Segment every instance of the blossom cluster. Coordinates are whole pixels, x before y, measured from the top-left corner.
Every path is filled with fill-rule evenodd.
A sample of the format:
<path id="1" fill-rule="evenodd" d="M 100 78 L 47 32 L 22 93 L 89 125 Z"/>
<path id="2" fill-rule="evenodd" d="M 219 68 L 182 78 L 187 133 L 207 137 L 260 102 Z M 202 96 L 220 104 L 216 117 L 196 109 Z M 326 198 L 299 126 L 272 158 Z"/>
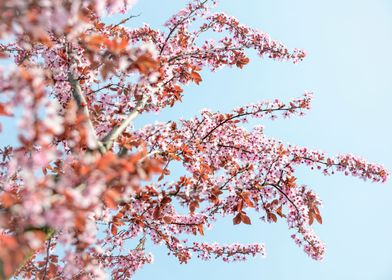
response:
<path id="1" fill-rule="evenodd" d="M 1 2 L 0 7 L 2 14 L 0 21 L 0 37 L 15 33 L 19 35 L 22 33 L 31 34 L 33 39 L 38 39 L 39 41 L 46 40 L 47 32 L 49 30 L 59 35 L 67 34 L 72 36 L 85 29 L 88 22 L 85 17 L 91 15 L 91 13 L 98 17 L 102 16 L 107 12 L 111 14 L 121 12 L 123 13 L 132 8 L 136 1 L 134 0 L 87 0 L 68 2 L 65 3 L 60 0 L 49 1 L 41 0 L 35 0 L 29 1 L 18 0 L 14 1 Z"/>
<path id="2" fill-rule="evenodd" d="M 239 261 L 243 261 L 247 260 L 247 256 L 255 256 L 259 254 L 263 256 L 265 255 L 265 250 L 263 244 L 237 244 L 239 243 L 228 245 L 220 245 L 216 243 L 212 244 L 204 243 L 200 243 L 194 242 L 193 244 L 192 251 L 196 252 L 199 258 L 206 260 L 210 260 L 212 256 L 218 257 L 223 256 L 222 260 L 226 262 Z"/>

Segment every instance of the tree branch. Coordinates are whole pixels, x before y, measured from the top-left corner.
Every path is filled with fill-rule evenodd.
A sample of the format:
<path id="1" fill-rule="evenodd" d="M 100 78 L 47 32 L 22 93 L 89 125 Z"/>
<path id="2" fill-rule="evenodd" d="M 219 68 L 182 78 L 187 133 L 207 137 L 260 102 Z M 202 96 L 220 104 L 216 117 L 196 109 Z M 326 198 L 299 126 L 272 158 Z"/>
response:
<path id="1" fill-rule="evenodd" d="M 113 145 L 113 144 L 116 140 L 125 130 L 139 114 L 146 104 L 149 97 L 150 96 L 144 96 L 137 104 L 135 108 L 131 111 L 127 117 L 120 125 L 113 128 L 102 140 L 103 145 L 106 150 L 110 149 Z"/>
<path id="2" fill-rule="evenodd" d="M 94 146 L 96 146 L 100 152 L 103 152 L 103 146 L 98 139 L 96 132 L 92 123 L 89 110 L 87 105 L 87 101 L 84 96 L 80 85 L 79 82 L 72 72 L 70 71 L 68 76 L 68 80 L 72 88 L 72 93 L 73 97 L 76 102 L 79 109 L 85 117 L 89 133 L 90 133 L 94 142 Z"/>

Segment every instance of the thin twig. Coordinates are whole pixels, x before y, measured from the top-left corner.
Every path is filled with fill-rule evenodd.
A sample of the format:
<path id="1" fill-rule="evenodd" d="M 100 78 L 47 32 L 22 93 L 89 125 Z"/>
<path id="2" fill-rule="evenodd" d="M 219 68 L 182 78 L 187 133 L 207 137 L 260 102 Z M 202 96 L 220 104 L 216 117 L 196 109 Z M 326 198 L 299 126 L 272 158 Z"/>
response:
<path id="1" fill-rule="evenodd" d="M 277 108 L 271 109 L 263 109 L 253 112 L 247 112 L 235 115 L 232 116 L 224 120 L 219 123 L 206 134 L 201 140 L 203 141 L 207 138 L 217 129 L 221 126 L 230 121 L 238 118 L 243 117 L 250 115 L 253 115 L 264 112 L 284 111 L 288 111 L 297 109 L 302 108 L 296 106 L 285 108 L 284 104 L 283 106 Z"/>
<path id="2" fill-rule="evenodd" d="M 48 240 L 48 242 L 46 254 L 46 261 L 44 269 L 44 273 L 42 277 L 42 280 L 44 280 L 47 274 L 47 269 L 49 261 L 49 257 L 50 251 L 51 242 L 52 238 L 50 237 Z"/>
<path id="3" fill-rule="evenodd" d="M 199 6 L 194 9 L 196 10 L 193 10 L 185 17 L 174 25 L 173 28 L 171 28 L 166 38 L 165 37 L 165 41 L 160 50 L 159 54 L 161 55 L 163 52 L 169 40 L 173 34 L 176 29 L 193 15 L 197 10 L 201 9 L 203 5 L 208 1 L 206 0 L 202 2 L 201 2 Z"/>
<path id="4" fill-rule="evenodd" d="M 142 14 L 140 13 L 137 15 L 131 15 L 128 17 L 122 20 L 118 23 L 113 26 L 112 26 L 110 30 L 112 30 L 125 23 L 131 19 L 138 17 Z"/>

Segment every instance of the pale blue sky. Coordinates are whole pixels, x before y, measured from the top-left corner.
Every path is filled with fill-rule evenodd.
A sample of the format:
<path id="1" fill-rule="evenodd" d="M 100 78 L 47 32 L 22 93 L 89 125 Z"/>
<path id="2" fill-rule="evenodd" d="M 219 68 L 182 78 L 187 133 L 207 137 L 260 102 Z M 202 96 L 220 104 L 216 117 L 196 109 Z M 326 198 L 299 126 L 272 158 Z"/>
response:
<path id="1" fill-rule="evenodd" d="M 154 121 L 192 117 L 205 107 L 215 110 L 227 111 L 238 105 L 275 97 L 284 100 L 299 96 L 306 90 L 315 91 L 315 98 L 312 110 L 305 117 L 264 123 L 266 135 L 292 143 L 326 151 L 332 155 L 340 153 L 353 153 L 384 165 L 392 171 L 391 95 L 392 91 L 391 67 L 392 63 L 392 0 L 346 0 L 312 1 L 220 0 L 219 9 L 235 16 L 244 23 L 267 32 L 274 38 L 286 43 L 290 48 L 304 48 L 308 53 L 306 60 L 299 65 L 262 60 L 254 56 L 249 65 L 242 70 L 226 69 L 213 74 L 204 71 L 202 85 L 188 88 L 182 103 L 158 116 L 152 115 L 140 118 L 136 124 L 141 125 Z M 324 224 L 315 228 L 328 247 L 324 262 L 316 262 L 310 259 L 291 240 L 289 231 L 284 223 L 272 224 L 253 223 L 251 227 L 242 225 L 233 227 L 230 220 L 218 223 L 214 229 L 206 232 L 206 240 L 227 243 L 239 241 L 246 242 L 264 242 L 267 248 L 267 258 L 252 259 L 245 263 L 235 263 L 227 264 L 220 261 L 203 262 L 196 259 L 185 265 L 179 265 L 174 258 L 166 256 L 163 248 L 152 248 L 155 258 L 154 264 L 146 266 L 136 274 L 135 280 L 167 279 L 174 280 L 219 279 L 232 280 L 241 278 L 267 280 L 312 280 L 317 279 L 324 280 L 392 280 L 392 182 L 384 185 L 363 182 L 357 179 L 342 176 L 324 177 L 318 173 L 304 169 L 298 172 L 301 181 L 314 188 L 324 202 L 323 214 Z M 184 0 L 140 0 L 133 14 L 143 13 L 130 24 L 135 27 L 145 21 L 158 28 L 172 14 L 184 5 Z M 0 143 L 10 142 L 2 134 Z"/>
<path id="2" fill-rule="evenodd" d="M 244 70 L 228 69 L 213 74 L 205 72 L 201 86 L 191 86 L 187 91 L 182 103 L 158 116 L 151 116 L 137 121 L 140 125 L 156 119 L 163 120 L 194 116 L 203 108 L 226 111 L 241 104 L 277 97 L 284 100 L 301 95 L 304 90 L 311 90 L 315 92 L 313 108 L 305 117 L 265 123 L 265 130 L 268 135 L 288 142 L 324 150 L 331 154 L 352 153 L 383 164 L 392 171 L 392 138 L 391 125 L 392 81 L 391 76 L 392 54 L 392 2 L 387 0 L 314 1 L 308 0 L 289 1 L 221 0 L 218 9 L 235 16 L 244 23 L 267 32 L 274 38 L 282 41 L 290 47 L 304 48 L 308 53 L 306 60 L 299 65 L 259 60 L 256 56 Z M 291 241 L 286 224 L 265 224 L 254 222 L 253 226 L 232 226 L 230 220 L 222 222 L 205 235 L 208 241 L 236 242 L 265 242 L 267 249 L 267 259 L 257 258 L 244 263 L 227 264 L 220 261 L 203 262 L 196 259 L 187 265 L 179 265 L 176 260 L 165 255 L 165 250 L 154 249 L 155 263 L 144 268 L 136 274 L 135 280 L 166 279 L 174 280 L 187 279 L 219 279 L 232 280 L 241 278 L 266 280 L 307 279 L 344 280 L 392 280 L 392 184 L 373 184 L 342 176 L 325 177 L 305 169 L 298 173 L 302 181 L 315 189 L 323 200 L 324 204 L 322 211 L 324 224 L 315 228 L 327 245 L 326 259 L 321 263 L 311 260 Z M 157 27 L 186 1 L 178 0 L 162 1 L 140 0 L 133 12 L 143 14 L 132 22 L 132 26 L 145 22 Z"/>

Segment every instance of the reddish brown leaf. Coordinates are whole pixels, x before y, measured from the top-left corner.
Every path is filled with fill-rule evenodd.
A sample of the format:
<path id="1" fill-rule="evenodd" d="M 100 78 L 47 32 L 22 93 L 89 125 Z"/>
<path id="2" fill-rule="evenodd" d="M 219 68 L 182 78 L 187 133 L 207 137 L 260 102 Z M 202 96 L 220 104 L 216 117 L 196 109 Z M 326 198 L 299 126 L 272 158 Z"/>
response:
<path id="1" fill-rule="evenodd" d="M 161 215 L 161 209 L 158 205 L 154 210 L 153 214 L 153 218 L 157 220 Z"/>
<path id="2" fill-rule="evenodd" d="M 271 221 L 271 220 L 276 223 L 277 222 L 277 218 L 275 214 L 274 213 L 270 213 L 270 211 L 267 215 L 269 220 Z"/>
<path id="3" fill-rule="evenodd" d="M 164 178 L 164 174 L 163 173 L 158 177 L 158 181 L 160 181 Z"/>
<path id="4" fill-rule="evenodd" d="M 161 201 L 161 205 L 165 205 L 171 202 L 173 200 L 169 197 L 168 196 L 164 197 Z"/>
<path id="5" fill-rule="evenodd" d="M 201 76 L 198 72 L 194 71 L 192 72 L 190 73 L 192 74 L 190 74 L 193 81 L 198 85 L 199 85 L 202 80 Z"/>
<path id="6" fill-rule="evenodd" d="M 196 209 L 197 208 L 199 207 L 199 203 L 196 201 L 192 201 L 189 206 L 189 209 L 191 213 L 195 213 L 194 212 Z"/>
<path id="7" fill-rule="evenodd" d="M 120 196 L 118 192 L 112 189 L 107 189 L 103 195 L 103 200 L 106 206 L 110 208 L 115 209 L 117 208 L 117 200 L 118 200 Z"/>
<path id="8" fill-rule="evenodd" d="M 311 212 L 310 211 L 308 217 L 309 215 L 309 225 L 312 225 L 314 220 L 313 213 Z"/>
<path id="9" fill-rule="evenodd" d="M 85 40 L 87 47 L 91 50 L 96 52 L 99 51 L 102 45 L 108 43 L 109 41 L 105 36 L 97 34 L 98 35 L 93 35 L 86 38 Z"/>
<path id="10" fill-rule="evenodd" d="M 233 224 L 236 225 L 240 223 L 241 223 L 241 213 L 238 213 L 233 219 Z"/>
<path id="11" fill-rule="evenodd" d="M 285 182 L 288 187 L 292 188 L 296 187 L 296 180 L 297 178 L 293 176 L 291 176 L 287 178 Z"/>
<path id="12" fill-rule="evenodd" d="M 241 221 L 245 224 L 251 225 L 251 221 L 249 217 L 245 214 L 241 214 L 240 219 L 241 217 Z"/>
<path id="13" fill-rule="evenodd" d="M 111 233 L 114 235 L 116 235 L 118 232 L 117 226 L 114 224 L 112 224 L 111 229 Z"/>
<path id="14" fill-rule="evenodd" d="M 168 224 L 172 223 L 173 221 L 172 217 L 168 216 L 164 216 L 163 219 L 164 222 Z"/>
<path id="15" fill-rule="evenodd" d="M 111 46 L 110 45 L 110 50 L 115 53 L 120 53 L 126 50 L 127 46 L 128 46 L 129 40 L 128 38 L 124 37 L 124 38 L 113 40 Z"/>
<path id="16" fill-rule="evenodd" d="M 177 161 L 180 161 L 181 159 L 179 156 L 173 153 L 169 153 L 170 158 Z"/>
<path id="17" fill-rule="evenodd" d="M 282 218 L 286 218 L 286 216 L 287 215 L 283 214 L 282 209 L 282 204 L 278 209 L 277 207 L 276 213 Z"/>
<path id="18" fill-rule="evenodd" d="M 239 58 L 236 62 L 236 66 L 240 68 L 241 70 L 244 66 L 245 65 L 249 63 L 249 58 L 245 57 L 243 57 Z"/>
<path id="19" fill-rule="evenodd" d="M 50 263 L 49 265 L 49 269 L 48 276 L 51 280 L 52 279 L 56 276 L 57 270 L 57 265 L 53 263 Z"/>
<path id="20" fill-rule="evenodd" d="M 317 215 L 316 213 L 315 218 L 319 224 L 322 224 L 322 218 L 318 213 Z"/>
<path id="21" fill-rule="evenodd" d="M 131 70 L 133 67 L 138 69 L 140 73 L 145 74 L 147 74 L 158 69 L 159 65 L 159 64 L 155 59 L 154 60 L 150 54 L 143 54 L 137 58 L 131 66 Z"/>
<path id="22" fill-rule="evenodd" d="M 84 230 L 86 221 L 85 220 L 85 216 L 82 214 L 78 214 L 77 216 L 76 214 L 75 221 L 75 228 L 79 231 L 83 232 Z"/>
<path id="23" fill-rule="evenodd" d="M 12 116 L 12 113 L 8 111 L 8 110 L 4 104 L 2 103 L 0 103 L 0 116 Z"/>
<path id="24" fill-rule="evenodd" d="M 13 205 L 18 202 L 18 200 L 16 196 L 14 194 L 6 192 L 0 195 L 0 202 L 4 208 L 7 208 Z"/>
<path id="25" fill-rule="evenodd" d="M 200 235 L 204 236 L 204 232 L 203 225 L 202 224 L 198 224 L 197 227 L 200 234 Z"/>
<path id="26" fill-rule="evenodd" d="M 249 196 L 250 196 L 249 193 L 243 192 L 245 193 L 242 193 L 243 200 L 246 204 L 249 207 L 253 208 L 255 207 L 253 202 L 251 200 Z"/>
<path id="27" fill-rule="evenodd" d="M 108 152 L 102 156 L 98 161 L 97 164 L 97 168 L 103 170 L 107 168 L 110 165 L 116 160 L 116 158 L 115 154 L 111 152 Z"/>

